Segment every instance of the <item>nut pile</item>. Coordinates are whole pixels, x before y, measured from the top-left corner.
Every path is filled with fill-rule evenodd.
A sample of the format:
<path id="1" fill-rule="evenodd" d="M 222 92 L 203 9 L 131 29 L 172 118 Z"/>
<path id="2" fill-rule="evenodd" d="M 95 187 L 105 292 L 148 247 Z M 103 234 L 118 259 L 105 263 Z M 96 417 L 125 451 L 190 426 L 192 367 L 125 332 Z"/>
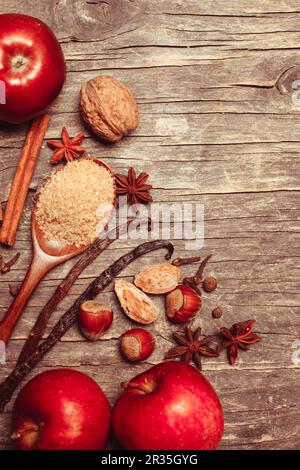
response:
<path id="1" fill-rule="evenodd" d="M 133 283 L 120 279 L 115 280 L 115 293 L 124 312 L 130 319 L 142 325 L 149 325 L 156 321 L 159 316 L 159 311 L 148 294 L 156 295 L 165 295 L 166 316 L 171 322 L 179 324 L 191 322 L 196 316 L 202 305 L 201 292 L 199 285 L 207 292 L 212 292 L 216 287 L 217 283 L 214 277 L 209 276 L 202 279 L 203 272 L 209 258 L 208 256 L 200 265 L 195 276 L 191 277 L 190 286 L 180 282 L 181 273 L 180 266 L 189 262 L 182 259 L 175 259 L 172 264 L 164 263 L 156 264 L 144 267 L 135 275 Z M 99 339 L 112 323 L 113 314 L 110 308 L 93 301 L 88 301 L 81 305 L 78 316 L 79 326 L 84 336 L 90 340 Z M 142 328 L 132 328 L 121 335 L 120 342 L 120 351 L 125 358 L 133 363 L 144 360 L 152 354 L 155 346 L 155 338 L 149 331 Z M 205 337 L 201 338 L 199 333 L 199 340 L 194 338 L 194 343 L 191 343 L 191 351 L 195 351 L 195 354 L 184 354 L 184 358 L 196 358 L 196 366 L 201 365 L 200 354 L 212 357 L 218 356 L 218 352 L 206 345 L 213 337 Z M 167 354 L 166 358 L 177 357 L 177 348 L 181 354 L 185 340 L 181 340 L 181 336 L 176 335 L 176 340 L 183 341 L 179 347 L 172 350 Z M 194 257 L 190 262 L 200 261 L 199 257 Z M 196 342 L 200 349 L 197 354 Z M 187 353 L 190 349 L 184 349 Z M 186 277 L 182 282 L 186 282 Z"/>

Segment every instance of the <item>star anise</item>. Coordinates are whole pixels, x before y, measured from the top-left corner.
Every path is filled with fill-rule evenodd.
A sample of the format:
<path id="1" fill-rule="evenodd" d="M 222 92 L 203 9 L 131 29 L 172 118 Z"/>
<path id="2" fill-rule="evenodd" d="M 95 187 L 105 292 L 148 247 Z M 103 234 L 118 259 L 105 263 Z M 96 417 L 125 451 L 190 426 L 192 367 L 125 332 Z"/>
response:
<path id="1" fill-rule="evenodd" d="M 132 204 L 143 203 L 148 203 L 154 201 L 150 193 L 152 186 L 148 184 L 145 184 L 149 176 L 147 173 L 143 172 L 138 176 L 136 176 L 136 172 L 134 168 L 130 166 L 127 176 L 119 174 L 115 174 L 116 190 L 117 194 L 121 196 L 127 196 L 127 201 Z"/>
<path id="2" fill-rule="evenodd" d="M 256 320 L 247 320 L 249 321 L 234 323 L 230 329 L 222 327 L 220 330 L 221 335 L 225 337 L 219 349 L 219 352 L 227 348 L 228 356 L 231 366 L 237 361 L 238 355 L 238 347 L 244 350 L 248 350 L 251 344 L 255 343 L 263 339 L 258 335 L 252 331 L 256 323 Z"/>
<path id="3" fill-rule="evenodd" d="M 217 351 L 209 347 L 208 344 L 213 338 L 213 336 L 206 336 L 201 334 L 201 327 L 198 328 L 193 332 L 190 327 L 185 327 L 185 334 L 183 335 L 176 333 L 172 334 L 175 340 L 179 345 L 167 352 L 164 359 L 179 358 L 184 362 L 188 363 L 192 360 L 198 369 L 202 370 L 201 355 L 211 357 L 216 357 L 219 355 Z"/>
<path id="4" fill-rule="evenodd" d="M 70 161 L 80 158 L 86 149 L 80 145 L 85 137 L 83 132 L 79 133 L 71 139 L 65 127 L 63 127 L 61 135 L 61 142 L 56 140 L 51 140 L 47 141 L 48 146 L 55 151 L 54 152 L 50 162 L 55 165 L 64 159 L 69 162 Z"/>

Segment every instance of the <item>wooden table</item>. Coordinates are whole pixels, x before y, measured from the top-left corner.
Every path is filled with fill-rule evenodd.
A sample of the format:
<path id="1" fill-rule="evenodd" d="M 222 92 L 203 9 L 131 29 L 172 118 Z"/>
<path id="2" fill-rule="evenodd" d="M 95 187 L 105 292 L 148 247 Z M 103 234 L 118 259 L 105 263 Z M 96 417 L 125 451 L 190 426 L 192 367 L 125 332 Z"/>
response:
<path id="1" fill-rule="evenodd" d="M 214 293 L 204 295 L 204 305 L 194 324 L 202 326 L 206 333 L 213 333 L 221 326 L 252 318 L 257 319 L 257 330 L 264 340 L 240 355 L 238 365 L 231 368 L 224 353 L 218 358 L 204 359 L 204 372 L 219 394 L 225 410 L 225 432 L 220 448 L 225 449 L 296 449 L 300 442 L 299 399 L 300 374 L 299 215 L 300 104 L 296 94 L 292 95 L 292 82 L 300 77 L 300 14 L 298 0 L 223 1 L 219 0 L 114 0 L 87 2 L 77 0 L 55 1 L 20 1 L 1 0 L 0 13 L 21 11 L 39 17 L 51 26 L 60 40 L 67 60 L 68 76 L 62 93 L 50 109 L 52 118 L 46 139 L 59 138 L 62 126 L 66 126 L 72 135 L 84 128 L 78 113 L 78 95 L 82 83 L 98 74 L 112 75 L 126 83 L 135 93 L 141 113 L 141 125 L 132 135 L 113 146 L 106 146 L 90 135 L 85 142 L 90 154 L 105 160 L 116 171 L 125 173 L 130 165 L 150 173 L 154 200 L 162 202 L 202 202 L 205 207 L 205 243 L 200 255 L 214 254 L 207 271 L 216 275 L 219 285 Z M 111 285 L 100 298 L 115 309 L 115 323 L 102 340 L 92 345 L 84 340 L 74 327 L 31 374 L 58 367 L 72 367 L 90 374 L 100 384 L 112 403 L 120 392 L 120 383 L 162 360 L 164 352 L 170 348 L 172 327 L 165 318 L 162 306 L 161 318 L 151 328 L 157 339 L 157 349 L 147 363 L 134 366 L 127 364 L 118 353 L 118 337 L 131 325 L 118 308 Z M 5 258 L 19 251 L 22 255 L 10 273 L 0 276 L 1 315 L 12 301 L 7 283 L 20 284 L 31 259 L 30 216 L 34 191 L 41 180 L 49 175 L 53 169 L 49 163 L 51 153 L 45 144 L 36 170 L 15 246 L 11 251 L 1 247 L 1 253 Z M 40 284 L 15 331 L 7 351 L 7 366 L 0 366 L 0 379 L 4 378 L 11 369 L 38 313 L 75 261 L 71 261 L 51 272 Z M 1 143 L 0 169 L 1 175 L 0 199 L 5 203 L 24 139 L 26 126 L 12 127 L 2 125 L 0 129 Z M 132 241 L 117 241 L 86 270 L 51 319 L 49 329 L 92 279 L 112 262 L 136 244 Z M 8 448 L 11 403 L 0 417 L 0 448 Z M 130 280 L 139 267 L 160 260 L 162 254 L 158 252 L 129 267 L 121 276 Z M 222 306 L 225 315 L 217 321 L 212 318 L 211 311 L 217 304 Z M 176 252 L 184 256 L 184 241 L 175 240 Z"/>

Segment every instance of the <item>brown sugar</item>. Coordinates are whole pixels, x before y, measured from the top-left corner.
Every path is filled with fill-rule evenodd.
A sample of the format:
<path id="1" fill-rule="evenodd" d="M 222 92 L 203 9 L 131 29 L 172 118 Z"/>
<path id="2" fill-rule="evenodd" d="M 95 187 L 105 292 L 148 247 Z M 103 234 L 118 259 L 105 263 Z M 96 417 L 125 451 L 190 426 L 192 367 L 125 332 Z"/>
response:
<path id="1" fill-rule="evenodd" d="M 104 226 L 110 214 L 115 197 L 114 179 L 109 170 L 90 159 L 83 159 L 69 163 L 61 170 L 54 173 L 41 191 L 38 200 L 35 215 L 38 224 L 46 239 L 78 247 L 92 243 L 97 237 L 100 228 Z"/>

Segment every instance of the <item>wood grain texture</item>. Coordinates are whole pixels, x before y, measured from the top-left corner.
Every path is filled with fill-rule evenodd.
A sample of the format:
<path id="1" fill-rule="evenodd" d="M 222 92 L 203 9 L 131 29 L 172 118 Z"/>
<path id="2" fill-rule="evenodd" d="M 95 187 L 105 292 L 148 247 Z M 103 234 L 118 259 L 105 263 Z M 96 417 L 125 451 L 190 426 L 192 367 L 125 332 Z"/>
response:
<path id="1" fill-rule="evenodd" d="M 151 174 L 154 200 L 164 202 L 202 202 L 205 208 L 205 240 L 201 255 L 214 253 L 208 271 L 216 275 L 219 283 L 217 291 L 204 297 L 203 308 L 194 323 L 212 334 L 218 327 L 249 318 L 257 318 L 257 330 L 264 340 L 242 355 L 237 366 L 230 368 L 225 355 L 204 361 L 204 372 L 219 393 L 225 412 L 225 433 L 220 447 L 224 449 L 297 449 L 300 441 L 299 368 L 300 315 L 299 272 L 300 246 L 300 106 L 292 102 L 292 82 L 300 78 L 300 8 L 297 0 L 262 1 L 180 0 L 114 0 L 86 2 L 81 0 L 49 1 L 1 0 L 0 12 L 25 12 L 41 18 L 53 28 L 61 43 L 67 60 L 68 76 L 62 93 L 50 108 L 52 120 L 46 138 L 58 138 L 64 124 L 72 135 L 85 128 L 78 114 L 79 91 L 83 82 L 98 74 L 108 74 L 124 81 L 136 95 L 141 115 L 141 124 L 132 135 L 113 146 L 104 145 L 86 131 L 88 137 L 85 142 L 89 153 L 104 160 L 117 172 L 125 172 L 130 164 Z M 161 319 L 149 328 L 156 334 L 158 347 L 148 362 L 134 367 L 124 362 L 118 353 L 118 337 L 132 324 L 122 315 L 110 285 L 101 296 L 101 300 L 112 304 L 116 313 L 113 326 L 99 342 L 91 345 L 83 340 L 76 328 L 71 330 L 30 376 L 47 369 L 61 366 L 74 367 L 92 375 L 102 387 L 112 403 L 120 391 L 120 383 L 159 361 L 170 346 L 172 328 L 164 316 L 162 299 L 154 299 L 161 311 Z M 31 259 L 30 216 L 34 191 L 41 180 L 51 174 L 50 151 L 44 146 L 37 166 L 13 253 L 20 251 L 21 257 L 10 273 L 0 276 L 0 316 L 12 301 L 7 283 L 20 284 Z M 41 308 L 72 265 L 72 260 L 48 274 L 32 297 L 8 347 L 6 366 L 0 366 L 0 380 L 11 370 L 23 343 Z M 0 124 L 0 200 L 7 201 L 10 184 L 25 136 L 26 126 L 13 127 Z M 135 244 L 131 241 L 117 241 L 83 273 L 54 314 L 47 331 L 95 276 Z M 0 448 L 9 448 L 10 404 L 0 419 Z M 130 280 L 139 267 L 160 260 L 158 252 L 127 268 L 121 276 Z M 217 304 L 222 306 L 225 315 L 219 320 L 212 320 L 211 311 Z M 185 243 L 175 239 L 176 253 L 184 255 Z M 10 255 L 7 249 L 1 247 L 3 257 Z"/>

